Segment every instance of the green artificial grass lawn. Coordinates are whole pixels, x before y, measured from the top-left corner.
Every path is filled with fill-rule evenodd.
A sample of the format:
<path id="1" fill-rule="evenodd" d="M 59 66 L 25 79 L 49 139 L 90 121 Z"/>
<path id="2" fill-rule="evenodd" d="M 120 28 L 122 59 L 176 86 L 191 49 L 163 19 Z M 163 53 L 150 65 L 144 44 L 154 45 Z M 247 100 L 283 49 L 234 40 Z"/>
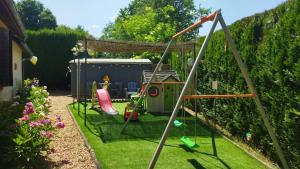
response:
<path id="1" fill-rule="evenodd" d="M 81 113 L 77 114 L 77 104 L 73 105 L 68 105 L 81 129 L 94 151 L 99 162 L 104 169 L 134 169 L 147 168 L 164 130 L 169 119 L 169 115 L 155 115 L 148 113 L 139 116 L 139 122 L 132 122 L 128 125 L 124 134 L 119 134 L 124 123 L 123 117 L 123 113 L 126 103 L 113 103 L 114 107 L 120 112 L 120 115 L 114 116 L 109 116 L 87 108 L 87 127 L 84 126 L 84 121 L 83 106 L 81 106 Z M 217 135 L 215 140 L 216 144 L 217 157 L 213 155 L 213 148 L 212 144 L 211 131 L 202 126 L 197 121 L 197 143 L 199 147 L 192 149 L 186 148 L 180 141 L 181 136 L 188 136 L 193 142 L 195 132 L 194 117 L 185 117 L 185 127 L 179 128 L 173 127 L 157 162 L 155 168 L 162 169 L 184 169 L 195 168 L 199 169 L 206 168 L 251 168 L 255 169 L 260 168 L 266 168 L 263 164 L 248 155 L 243 151 L 228 141 Z M 183 117 L 179 117 L 179 121 L 184 121 Z"/>

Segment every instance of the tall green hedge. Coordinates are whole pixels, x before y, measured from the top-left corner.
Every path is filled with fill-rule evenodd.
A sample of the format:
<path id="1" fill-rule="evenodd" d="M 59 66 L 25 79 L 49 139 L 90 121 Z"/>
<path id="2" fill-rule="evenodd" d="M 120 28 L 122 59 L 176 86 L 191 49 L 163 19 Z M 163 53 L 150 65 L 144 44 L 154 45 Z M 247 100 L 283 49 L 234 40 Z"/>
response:
<path id="1" fill-rule="evenodd" d="M 42 83 L 46 85 L 51 89 L 61 90 L 68 89 L 70 81 L 70 76 L 66 77 L 68 62 L 73 59 L 73 55 L 70 48 L 74 47 L 77 41 L 84 38 L 86 34 L 82 31 L 74 30 L 66 28 L 58 28 L 60 29 L 53 30 L 45 29 L 37 31 L 27 31 L 28 37 L 27 42 L 30 48 L 33 52 L 38 58 L 38 64 L 34 66 L 27 62 L 25 64 L 25 77 L 35 77 L 39 78 Z"/>
<path id="2" fill-rule="evenodd" d="M 248 67 L 250 75 L 253 81 L 264 106 L 279 139 L 285 155 L 291 167 L 297 169 L 300 165 L 300 0 L 290 0 L 285 3 L 280 5 L 274 9 L 242 19 L 229 26 L 231 33 L 243 60 Z M 231 51 L 226 43 L 223 31 L 217 31 L 213 36 L 198 71 L 198 91 L 205 93 L 214 93 L 210 88 L 210 84 L 212 80 L 216 80 L 220 81 L 218 93 L 248 93 L 246 84 L 235 61 Z M 266 130 L 255 106 L 254 102 L 250 99 L 243 99 L 227 100 L 218 100 L 215 108 L 217 112 L 216 118 L 218 123 L 228 130 L 234 135 L 245 140 L 245 133 L 250 131 L 252 135 L 252 141 L 246 143 L 255 147 L 272 159 L 280 163 L 273 147 L 272 142 Z M 211 100 L 201 101 L 201 109 L 209 118 L 215 118 Z M 200 38 L 199 42 L 202 43 L 204 38 Z"/>

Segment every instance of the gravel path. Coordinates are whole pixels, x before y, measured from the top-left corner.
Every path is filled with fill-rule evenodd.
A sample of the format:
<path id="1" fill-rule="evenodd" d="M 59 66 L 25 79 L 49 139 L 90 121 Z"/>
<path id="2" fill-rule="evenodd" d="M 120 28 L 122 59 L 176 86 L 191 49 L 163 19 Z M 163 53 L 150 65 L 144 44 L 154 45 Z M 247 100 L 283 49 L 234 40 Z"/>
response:
<path id="1" fill-rule="evenodd" d="M 66 105 L 72 102 L 72 97 L 68 97 L 65 92 L 54 93 L 50 92 L 51 96 L 50 97 L 52 103 L 52 107 L 50 109 L 50 113 L 49 117 L 54 119 L 56 115 L 60 115 L 62 119 L 65 124 L 65 128 L 59 130 L 50 144 L 50 147 L 54 149 L 52 153 L 48 155 L 48 159 L 50 163 L 51 168 L 72 169 L 92 169 L 96 168 L 96 166 L 92 159 L 92 158 L 87 148 L 84 143 L 84 141 L 81 136 L 73 121 L 71 116 L 67 110 Z"/>

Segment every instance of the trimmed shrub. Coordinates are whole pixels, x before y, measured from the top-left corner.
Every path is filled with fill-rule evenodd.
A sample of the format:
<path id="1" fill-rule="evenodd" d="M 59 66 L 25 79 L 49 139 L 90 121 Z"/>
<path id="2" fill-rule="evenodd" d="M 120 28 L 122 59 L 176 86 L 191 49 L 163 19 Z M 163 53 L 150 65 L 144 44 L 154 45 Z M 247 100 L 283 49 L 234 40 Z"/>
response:
<path id="1" fill-rule="evenodd" d="M 69 64 L 68 62 L 73 59 L 73 55 L 70 48 L 74 47 L 77 41 L 86 37 L 86 33 L 82 31 L 74 30 L 67 28 L 59 28 L 55 30 L 45 29 L 37 31 L 27 31 L 28 37 L 27 42 L 29 46 L 33 52 L 39 59 L 37 65 L 31 65 L 31 63 L 25 62 L 25 77 L 31 78 L 36 77 L 42 82 L 47 85 L 50 90 L 56 89 L 59 90 L 64 90 L 68 88 L 70 81 L 70 77 L 66 75 L 69 73 L 67 68 Z"/>

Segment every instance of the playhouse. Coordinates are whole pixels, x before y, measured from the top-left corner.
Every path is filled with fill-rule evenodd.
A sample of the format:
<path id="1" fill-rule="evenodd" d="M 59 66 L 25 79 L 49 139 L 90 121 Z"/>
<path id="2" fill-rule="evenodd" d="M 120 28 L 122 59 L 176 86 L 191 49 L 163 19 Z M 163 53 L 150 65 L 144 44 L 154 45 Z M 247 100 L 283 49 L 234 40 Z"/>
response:
<path id="1" fill-rule="evenodd" d="M 145 101 L 146 101 L 146 111 L 149 112 L 157 112 L 162 113 L 171 112 L 173 109 L 176 103 L 178 98 L 180 85 L 181 83 L 178 75 L 176 71 L 170 70 L 163 70 L 158 72 L 157 72 L 154 79 L 150 84 L 149 88 L 148 88 Z M 143 70 L 143 83 L 145 84 L 149 82 L 150 78 L 153 73 L 153 71 L 149 71 L 145 70 L 144 72 Z"/>

